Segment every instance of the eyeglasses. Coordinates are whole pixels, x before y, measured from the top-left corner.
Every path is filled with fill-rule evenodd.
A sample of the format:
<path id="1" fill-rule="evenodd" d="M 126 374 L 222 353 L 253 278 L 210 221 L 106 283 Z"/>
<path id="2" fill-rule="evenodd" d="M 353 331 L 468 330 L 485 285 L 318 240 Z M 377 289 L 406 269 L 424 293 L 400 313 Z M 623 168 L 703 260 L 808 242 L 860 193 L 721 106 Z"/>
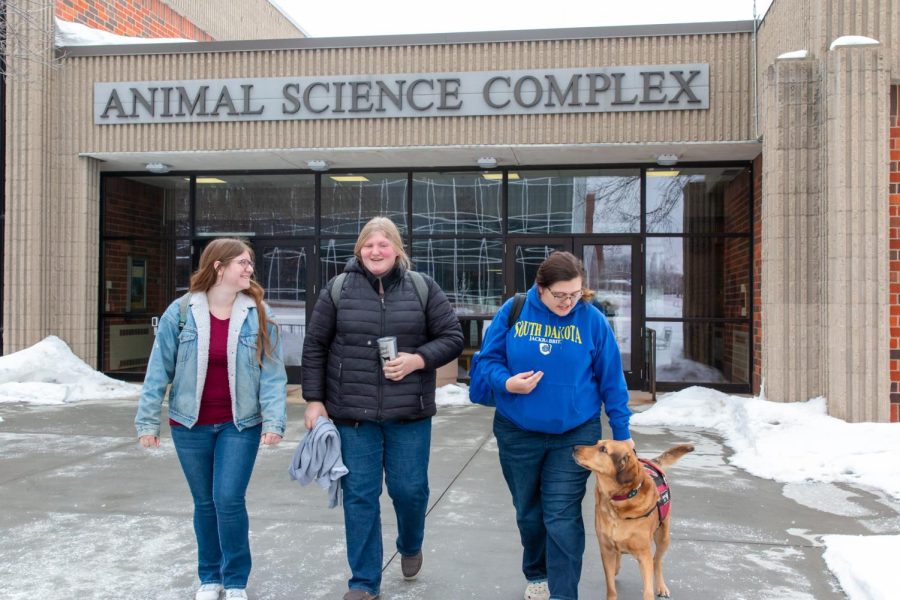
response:
<path id="1" fill-rule="evenodd" d="M 576 292 L 569 294 L 561 292 L 555 292 L 547 288 L 547 289 L 553 297 L 555 299 L 559 301 L 568 300 L 576 302 L 582 298 L 584 292 L 580 290 Z"/>
<path id="2" fill-rule="evenodd" d="M 248 267 L 253 268 L 254 266 L 254 262 L 248 259 L 241 259 L 236 261 L 237 264 L 241 266 L 241 268 L 245 269 Z"/>

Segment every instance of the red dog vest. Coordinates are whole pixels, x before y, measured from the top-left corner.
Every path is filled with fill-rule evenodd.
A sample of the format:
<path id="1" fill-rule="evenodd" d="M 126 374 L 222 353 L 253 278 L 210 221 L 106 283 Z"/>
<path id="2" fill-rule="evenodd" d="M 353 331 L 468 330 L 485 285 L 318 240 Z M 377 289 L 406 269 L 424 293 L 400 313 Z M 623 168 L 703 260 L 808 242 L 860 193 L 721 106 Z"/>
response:
<path id="1" fill-rule="evenodd" d="M 670 506 L 670 492 L 668 483 L 666 479 L 664 471 L 658 466 L 650 461 L 645 459 L 639 459 L 645 469 L 651 477 L 658 490 L 659 496 L 657 507 L 659 514 L 660 523 L 665 520 L 669 512 Z"/>

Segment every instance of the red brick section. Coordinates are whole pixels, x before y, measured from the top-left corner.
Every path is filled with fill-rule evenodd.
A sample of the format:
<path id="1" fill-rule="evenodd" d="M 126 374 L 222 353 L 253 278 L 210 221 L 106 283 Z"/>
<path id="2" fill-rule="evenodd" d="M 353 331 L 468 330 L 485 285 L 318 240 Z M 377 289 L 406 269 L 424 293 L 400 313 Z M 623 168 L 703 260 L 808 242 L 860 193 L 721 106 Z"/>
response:
<path id="1" fill-rule="evenodd" d="M 162 239 L 165 235 L 165 198 L 163 188 L 143 184 L 129 179 L 112 177 L 105 180 L 104 233 L 111 236 L 140 236 L 158 239 L 130 240 L 109 240 L 105 243 L 103 284 L 104 292 L 104 312 L 128 312 L 134 315 L 128 318 L 108 318 L 105 322 L 107 326 L 141 323 L 149 323 L 151 316 L 161 314 L 169 303 L 168 290 L 162 275 L 170 268 L 171 258 L 167 251 L 168 243 Z M 134 303 L 128 296 L 129 285 L 128 258 L 146 261 L 145 302 Z M 110 370 L 110 335 L 104 335 L 103 370 Z"/>
<path id="2" fill-rule="evenodd" d="M 725 238 L 723 242 L 723 258 L 724 316 L 728 318 L 749 318 L 751 294 L 749 274 L 747 267 L 750 257 L 750 238 Z M 753 342 L 749 338 L 749 327 L 745 324 L 725 324 L 724 329 L 724 354 L 723 369 L 728 380 L 737 383 L 750 383 L 751 376 L 749 359 Z M 745 170 L 726 185 L 724 192 L 724 232 L 750 232 L 751 226 L 747 200 L 750 195 L 750 170 Z"/>
<path id="3" fill-rule="evenodd" d="M 762 237 L 761 224 L 762 173 L 763 161 L 762 154 L 754 160 L 753 167 L 753 255 L 752 259 L 753 281 L 753 333 L 752 350 L 753 356 L 752 393 L 758 395 L 761 387 L 761 356 L 763 331 L 761 319 L 762 315 L 761 290 L 761 241 Z"/>
<path id="4" fill-rule="evenodd" d="M 889 261 L 890 361 L 890 422 L 900 422 L 900 104 L 900 86 L 891 86 L 890 155 L 889 214 Z"/>
<path id="5" fill-rule="evenodd" d="M 148 38 L 183 38 L 201 41 L 213 41 L 213 38 L 190 21 L 159 0 L 56 0 L 56 17 L 64 21 L 78 23 L 94 28 L 125 36 Z"/>

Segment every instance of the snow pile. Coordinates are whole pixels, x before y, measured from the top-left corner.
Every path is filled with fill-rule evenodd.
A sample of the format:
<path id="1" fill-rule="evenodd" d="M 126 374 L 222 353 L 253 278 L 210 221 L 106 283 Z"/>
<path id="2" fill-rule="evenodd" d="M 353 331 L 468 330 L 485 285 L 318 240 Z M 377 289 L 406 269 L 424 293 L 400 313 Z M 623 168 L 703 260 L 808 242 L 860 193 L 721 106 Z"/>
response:
<path id="1" fill-rule="evenodd" d="M 55 18 L 56 27 L 55 42 L 56 47 L 66 47 L 92 45 L 122 45 L 127 44 L 195 42 L 195 40 L 180 38 L 147 38 L 124 36 L 111 33 L 107 31 L 92 28 L 82 24 L 64 21 Z"/>
<path id="2" fill-rule="evenodd" d="M 58 404 L 75 402 L 87 399 L 109 399 L 134 398 L 140 394 L 140 386 L 112 379 L 96 371 L 74 355 L 65 342 L 55 336 L 49 336 L 40 342 L 26 349 L 0 358 L 0 402 L 24 402 L 36 404 Z"/>
<path id="3" fill-rule="evenodd" d="M 449 384 L 436 389 L 435 401 L 437 406 L 450 406 L 471 405 L 468 394 L 468 386 L 463 383 L 457 383 L 453 384 Z"/>
<path id="4" fill-rule="evenodd" d="M 682 426 L 708 428 L 720 432 L 734 452 L 731 463 L 755 475 L 786 483 L 811 481 L 842 482 L 879 489 L 900 500 L 900 428 L 897 424 L 861 423 L 851 424 L 827 415 L 824 397 L 796 403 L 775 403 L 756 398 L 732 396 L 708 388 L 692 387 L 681 391 L 661 396 L 657 404 L 643 413 L 635 414 L 631 420 L 632 425 L 675 427 Z"/>
<path id="5" fill-rule="evenodd" d="M 893 580 L 896 558 L 900 552 L 900 535 L 886 536 L 869 536 L 828 535 L 822 536 L 827 548 L 823 555 L 828 567 L 837 577 L 842 588 L 851 600 L 886 600 L 896 597 L 896 584 Z"/>

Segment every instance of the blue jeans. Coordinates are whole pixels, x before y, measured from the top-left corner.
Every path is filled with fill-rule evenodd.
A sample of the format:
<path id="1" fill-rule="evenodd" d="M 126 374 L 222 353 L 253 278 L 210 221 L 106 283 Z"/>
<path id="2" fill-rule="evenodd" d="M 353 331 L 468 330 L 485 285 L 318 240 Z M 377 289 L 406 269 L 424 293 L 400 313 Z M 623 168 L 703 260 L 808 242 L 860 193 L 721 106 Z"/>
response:
<path id="1" fill-rule="evenodd" d="M 422 549 L 425 519 L 429 495 L 428 469 L 431 434 L 431 418 L 409 422 L 363 422 L 353 425 L 337 425 L 341 437 L 342 459 L 349 472 L 341 480 L 348 562 L 351 570 L 351 577 L 348 582 L 349 589 L 361 589 L 376 595 L 380 593 L 383 555 L 380 503 L 382 480 L 386 481 L 388 493 L 392 500 L 398 525 L 397 550 L 403 556 L 415 555 Z"/>
<path id="2" fill-rule="evenodd" d="M 546 434 L 524 430 L 496 412 L 492 429 L 497 440 L 502 471 L 512 495 L 523 551 L 523 573 L 528 581 L 548 580 L 551 599 L 577 600 L 585 541 L 582 505 L 590 472 L 575 463 L 572 455 L 574 445 L 593 445 L 602 437 L 599 417 L 562 434 Z"/>
<path id="3" fill-rule="evenodd" d="M 222 583 L 226 589 L 246 587 L 251 567 L 251 555 L 249 541 L 249 523 L 245 500 L 245 496 L 259 447 L 262 425 L 247 428 L 239 432 L 231 421 L 223 424 L 196 426 L 190 429 L 182 426 L 173 426 L 171 430 L 177 454 L 189 486 L 194 502 L 193 522 L 198 548 L 198 572 L 201 583 Z"/>

